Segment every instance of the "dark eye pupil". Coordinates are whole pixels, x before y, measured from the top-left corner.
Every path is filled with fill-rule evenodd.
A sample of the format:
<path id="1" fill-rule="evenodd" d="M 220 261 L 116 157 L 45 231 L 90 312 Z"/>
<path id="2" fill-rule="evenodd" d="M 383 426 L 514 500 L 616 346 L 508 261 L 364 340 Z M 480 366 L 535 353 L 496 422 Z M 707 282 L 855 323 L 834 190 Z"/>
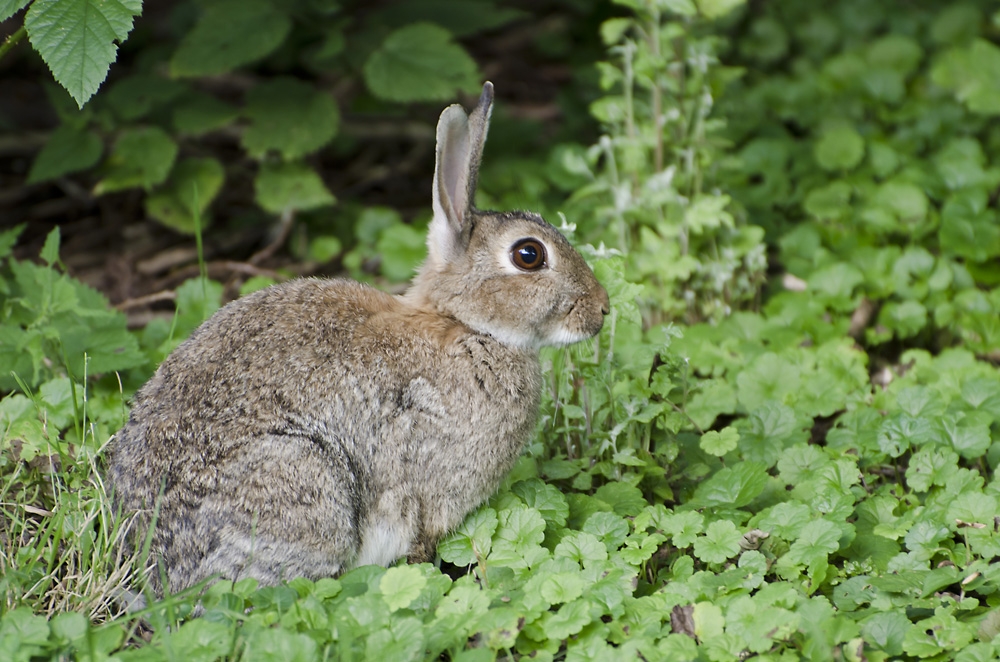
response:
<path id="1" fill-rule="evenodd" d="M 545 265 L 545 249 L 537 240 L 531 239 L 525 239 L 515 244 L 510 255 L 512 262 L 520 269 L 530 271 L 538 270 Z"/>

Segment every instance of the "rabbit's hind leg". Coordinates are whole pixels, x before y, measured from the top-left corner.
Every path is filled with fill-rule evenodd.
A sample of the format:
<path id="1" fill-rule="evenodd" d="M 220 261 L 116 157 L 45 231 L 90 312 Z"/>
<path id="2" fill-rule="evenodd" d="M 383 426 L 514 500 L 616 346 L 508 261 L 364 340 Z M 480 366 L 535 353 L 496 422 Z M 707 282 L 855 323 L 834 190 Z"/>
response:
<path id="1" fill-rule="evenodd" d="M 194 569 L 179 582 L 188 586 L 213 575 L 236 580 L 254 577 L 263 585 L 271 585 L 296 577 L 318 578 L 337 575 L 356 556 L 359 545 L 359 519 L 361 515 L 363 479 L 354 474 L 351 463 L 341 448 L 299 435 L 266 435 L 247 443 L 240 458 L 216 468 L 216 489 L 203 497 L 194 516 L 193 535 L 200 540 L 203 552 Z"/>

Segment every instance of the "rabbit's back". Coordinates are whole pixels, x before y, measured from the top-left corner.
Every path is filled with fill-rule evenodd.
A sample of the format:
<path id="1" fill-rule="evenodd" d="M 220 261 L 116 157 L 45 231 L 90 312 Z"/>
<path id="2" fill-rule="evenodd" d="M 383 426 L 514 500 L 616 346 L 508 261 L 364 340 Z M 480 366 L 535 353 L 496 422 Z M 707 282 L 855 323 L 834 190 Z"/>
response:
<path id="1" fill-rule="evenodd" d="M 327 576 L 355 563 L 387 563 L 405 554 L 418 557 L 431 555 L 434 541 L 458 524 L 466 511 L 486 498 L 512 464 L 534 425 L 540 380 L 537 359 L 431 312 L 409 307 L 396 298 L 350 281 L 299 280 L 258 292 L 226 306 L 178 348 L 137 395 L 130 421 L 113 444 L 110 478 L 122 508 L 146 512 L 145 525 L 159 502 L 152 549 L 169 570 L 170 585 L 175 591 L 217 573 L 233 579 L 246 574 L 270 583 L 289 576 Z"/>

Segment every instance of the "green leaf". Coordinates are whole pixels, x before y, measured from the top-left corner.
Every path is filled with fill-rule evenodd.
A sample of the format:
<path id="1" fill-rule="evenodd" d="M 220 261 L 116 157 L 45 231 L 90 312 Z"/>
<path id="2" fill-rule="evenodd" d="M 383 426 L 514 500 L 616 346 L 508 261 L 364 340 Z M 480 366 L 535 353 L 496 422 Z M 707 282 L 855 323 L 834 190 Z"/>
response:
<path id="1" fill-rule="evenodd" d="M 17 242 L 20 235 L 27 226 L 24 222 L 14 227 L 0 232 L 0 258 L 5 258 L 10 254 L 13 247 Z"/>
<path id="2" fill-rule="evenodd" d="M 699 536 L 695 541 L 693 551 L 695 556 L 706 563 L 721 563 L 739 553 L 742 536 L 736 526 L 730 520 L 715 520 L 708 525 L 703 536 Z"/>
<path id="3" fill-rule="evenodd" d="M 117 51 L 114 41 L 123 42 L 131 30 L 134 17 L 141 13 L 142 0 L 35 0 L 25 15 L 25 26 L 30 42 L 48 66 L 57 82 L 69 92 L 80 108 L 92 97 L 106 77 Z"/>
<path id="4" fill-rule="evenodd" d="M 42 249 L 40 253 L 40 257 L 50 268 L 59 261 L 60 238 L 60 227 L 56 226 L 48 233 Z"/>
<path id="5" fill-rule="evenodd" d="M 593 496 L 611 506 L 614 512 L 622 516 L 635 515 L 643 509 L 647 503 L 640 489 L 626 483 L 613 482 L 604 485 L 597 489 Z"/>
<path id="6" fill-rule="evenodd" d="M 205 216 L 205 212 L 220 190 L 224 181 L 224 172 L 222 164 L 214 158 L 190 158 L 179 162 L 174 168 L 166 185 L 148 197 L 145 202 L 146 213 L 168 227 L 183 233 L 192 234 L 199 228 L 204 229 L 210 225 L 210 218 Z"/>
<path id="7" fill-rule="evenodd" d="M 83 130 L 68 124 L 64 124 L 52 133 L 45 145 L 33 162 L 26 181 L 30 184 L 60 177 L 64 175 L 88 169 L 98 162 L 103 152 L 103 141 L 93 132 Z"/>
<path id="8" fill-rule="evenodd" d="M 185 623 L 175 632 L 170 633 L 170 644 L 174 653 L 187 659 L 197 660 L 220 659 L 233 651 L 233 634 L 225 624 L 199 618 Z"/>
<path id="9" fill-rule="evenodd" d="M 609 550 L 595 534 L 582 532 L 572 532 L 561 540 L 554 550 L 555 557 L 571 558 L 585 567 L 589 567 L 607 559 Z M 615 517 L 609 513 L 602 514 Z M 593 515 L 588 521 L 594 518 Z"/>
<path id="10" fill-rule="evenodd" d="M 248 92 L 245 112 L 251 123 L 242 136 L 242 144 L 253 158 L 261 159 L 271 150 L 277 151 L 286 160 L 294 160 L 320 149 L 336 135 L 339 122 L 339 111 L 332 97 L 305 83 L 289 78 L 279 78 L 258 84 Z"/>
<path id="11" fill-rule="evenodd" d="M 173 123 L 178 133 L 197 136 L 220 128 L 230 123 L 238 117 L 239 113 L 235 108 L 212 96 L 202 93 L 195 93 L 184 97 L 186 98 L 177 104 L 173 112 Z"/>
<path id="12" fill-rule="evenodd" d="M 730 13 L 739 6 L 745 4 L 746 0 L 697 0 L 698 9 L 701 14 L 710 20 L 720 18 Z"/>
<path id="13" fill-rule="evenodd" d="M 736 448 L 740 437 L 739 432 L 731 426 L 727 426 L 720 431 L 709 431 L 702 435 L 699 444 L 706 453 L 720 457 L 728 453 Z"/>
<path id="14" fill-rule="evenodd" d="M 391 612 L 408 607 L 420 594 L 423 589 L 427 584 L 427 579 L 419 567 L 405 565 L 389 568 L 382 577 L 379 584 L 383 597 Z"/>
<path id="15" fill-rule="evenodd" d="M 273 3 L 266 0 L 219 0 L 212 3 L 207 3 L 202 14 L 192 30 L 184 36 L 170 62 L 170 75 L 178 77 L 192 77 L 211 76 L 226 73 L 236 68 L 259 60 L 270 54 L 283 43 L 292 26 L 290 18 Z"/>
<path id="16" fill-rule="evenodd" d="M 747 505 L 763 491 L 767 482 L 767 474 L 763 464 L 747 461 L 732 467 L 725 467 L 705 481 L 699 484 L 694 494 L 693 503 L 701 507 L 712 507 L 725 506 L 737 508 Z"/>
<path id="17" fill-rule="evenodd" d="M 369 57 L 363 68 L 365 82 L 373 94 L 386 100 L 401 102 L 424 101 L 446 101 L 454 98 L 457 91 L 474 92 L 478 86 L 479 76 L 477 66 L 462 47 L 453 42 L 451 32 L 431 23 L 417 23 L 393 31 Z"/>
<path id="18" fill-rule="evenodd" d="M 958 99 L 965 104 L 972 112 L 989 115 L 1000 114 L 1000 83 L 996 78 L 996 72 L 1000 71 L 1000 48 L 984 39 L 976 39 L 967 47 L 954 48 L 940 56 L 931 70 L 931 78 L 935 84 L 953 91 Z"/>
<path id="19" fill-rule="evenodd" d="M 185 91 L 185 86 L 175 81 L 151 74 L 137 73 L 119 80 L 104 95 L 106 101 L 120 119 L 126 121 L 134 121 L 167 104 Z"/>
<path id="20" fill-rule="evenodd" d="M 737 375 L 738 394 L 739 400 L 749 411 L 763 406 L 769 401 L 787 404 L 801 389 L 801 369 L 784 356 L 771 352 L 767 352 L 759 356 Z"/>
<path id="21" fill-rule="evenodd" d="M 241 659 L 246 662 L 270 662 L 274 660 L 282 660 L 288 662 L 311 662 L 318 657 L 317 645 L 315 641 L 305 634 L 292 632 L 282 629 L 263 628 L 251 631 L 247 634 Z"/>
<path id="22" fill-rule="evenodd" d="M 404 282 L 409 280 L 416 269 L 426 256 L 426 238 L 425 233 L 418 230 L 411 225 L 399 223 L 384 229 L 378 236 L 375 247 L 382 260 L 380 265 L 383 275 L 390 280 L 396 282 Z"/>
<path id="23" fill-rule="evenodd" d="M 281 214 L 288 210 L 301 211 L 313 209 L 333 204 L 335 199 L 316 172 L 304 163 L 263 163 L 255 180 L 256 201 L 265 210 L 275 214 Z"/>
<path id="24" fill-rule="evenodd" d="M 625 540 L 629 532 L 628 522 L 620 516 L 609 512 L 596 512 L 589 516 L 580 531 L 592 534 L 598 538 L 609 552 L 616 550 Z"/>
<path id="25" fill-rule="evenodd" d="M 668 514 L 664 517 L 654 517 L 654 524 L 661 530 L 670 537 L 676 547 L 683 549 L 692 545 L 704 529 L 704 516 L 700 513 L 693 511 L 686 511 L 677 513 Z"/>
<path id="26" fill-rule="evenodd" d="M 850 170 L 857 166 L 863 160 L 865 145 L 864 140 L 854 128 L 848 125 L 836 125 L 824 131 L 814 147 L 814 155 L 818 164 L 824 169 L 830 171 L 845 171 Z"/>
<path id="27" fill-rule="evenodd" d="M 581 631 L 585 625 L 591 622 L 591 610 L 589 601 L 581 599 L 563 605 L 557 612 L 548 614 L 543 626 L 546 636 L 556 641 L 561 641 Z"/>
<path id="28" fill-rule="evenodd" d="M 518 496 L 529 506 L 538 510 L 549 524 L 559 527 L 565 526 L 569 511 L 569 507 L 563 494 L 555 487 L 547 484 L 536 477 L 516 483 L 512 486 L 511 491 Z"/>
<path id="29" fill-rule="evenodd" d="M 545 576 L 539 588 L 540 595 L 551 605 L 570 602 L 580 597 L 587 584 L 578 572 L 560 572 Z"/>
<path id="30" fill-rule="evenodd" d="M 0 0 L 0 22 L 4 22 L 25 7 L 32 0 Z"/>
<path id="31" fill-rule="evenodd" d="M 465 519 L 453 533 L 439 543 L 438 552 L 442 559 L 457 566 L 466 566 L 477 562 L 477 558 L 485 558 L 490 553 L 492 542 L 492 537 L 498 527 L 498 519 L 496 511 L 488 507 L 483 507 L 468 515 Z"/>
<path id="32" fill-rule="evenodd" d="M 98 183 L 94 190 L 95 194 L 100 195 L 134 187 L 142 187 L 147 190 L 164 182 L 172 169 L 179 147 L 166 132 L 156 127 L 127 129 L 120 135 L 104 165 L 104 176 Z"/>
<path id="33" fill-rule="evenodd" d="M 781 557 L 780 561 L 785 564 L 798 565 L 811 565 L 817 561 L 821 560 L 825 561 L 828 555 L 839 549 L 840 529 L 834 524 L 824 519 L 818 519 L 810 522 L 803 527 L 799 537 L 792 545 L 788 553 Z"/>

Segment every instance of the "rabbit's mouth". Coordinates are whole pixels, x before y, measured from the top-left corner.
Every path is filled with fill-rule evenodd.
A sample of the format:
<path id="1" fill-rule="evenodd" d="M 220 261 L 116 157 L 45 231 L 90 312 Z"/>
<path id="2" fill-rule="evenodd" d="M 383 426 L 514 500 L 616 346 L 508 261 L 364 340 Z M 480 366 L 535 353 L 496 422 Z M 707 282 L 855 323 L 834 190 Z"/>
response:
<path id="1" fill-rule="evenodd" d="M 598 334 L 603 326 L 603 310 L 590 310 L 585 299 L 573 302 L 556 327 L 545 337 L 543 345 L 564 346 L 585 340 Z"/>

